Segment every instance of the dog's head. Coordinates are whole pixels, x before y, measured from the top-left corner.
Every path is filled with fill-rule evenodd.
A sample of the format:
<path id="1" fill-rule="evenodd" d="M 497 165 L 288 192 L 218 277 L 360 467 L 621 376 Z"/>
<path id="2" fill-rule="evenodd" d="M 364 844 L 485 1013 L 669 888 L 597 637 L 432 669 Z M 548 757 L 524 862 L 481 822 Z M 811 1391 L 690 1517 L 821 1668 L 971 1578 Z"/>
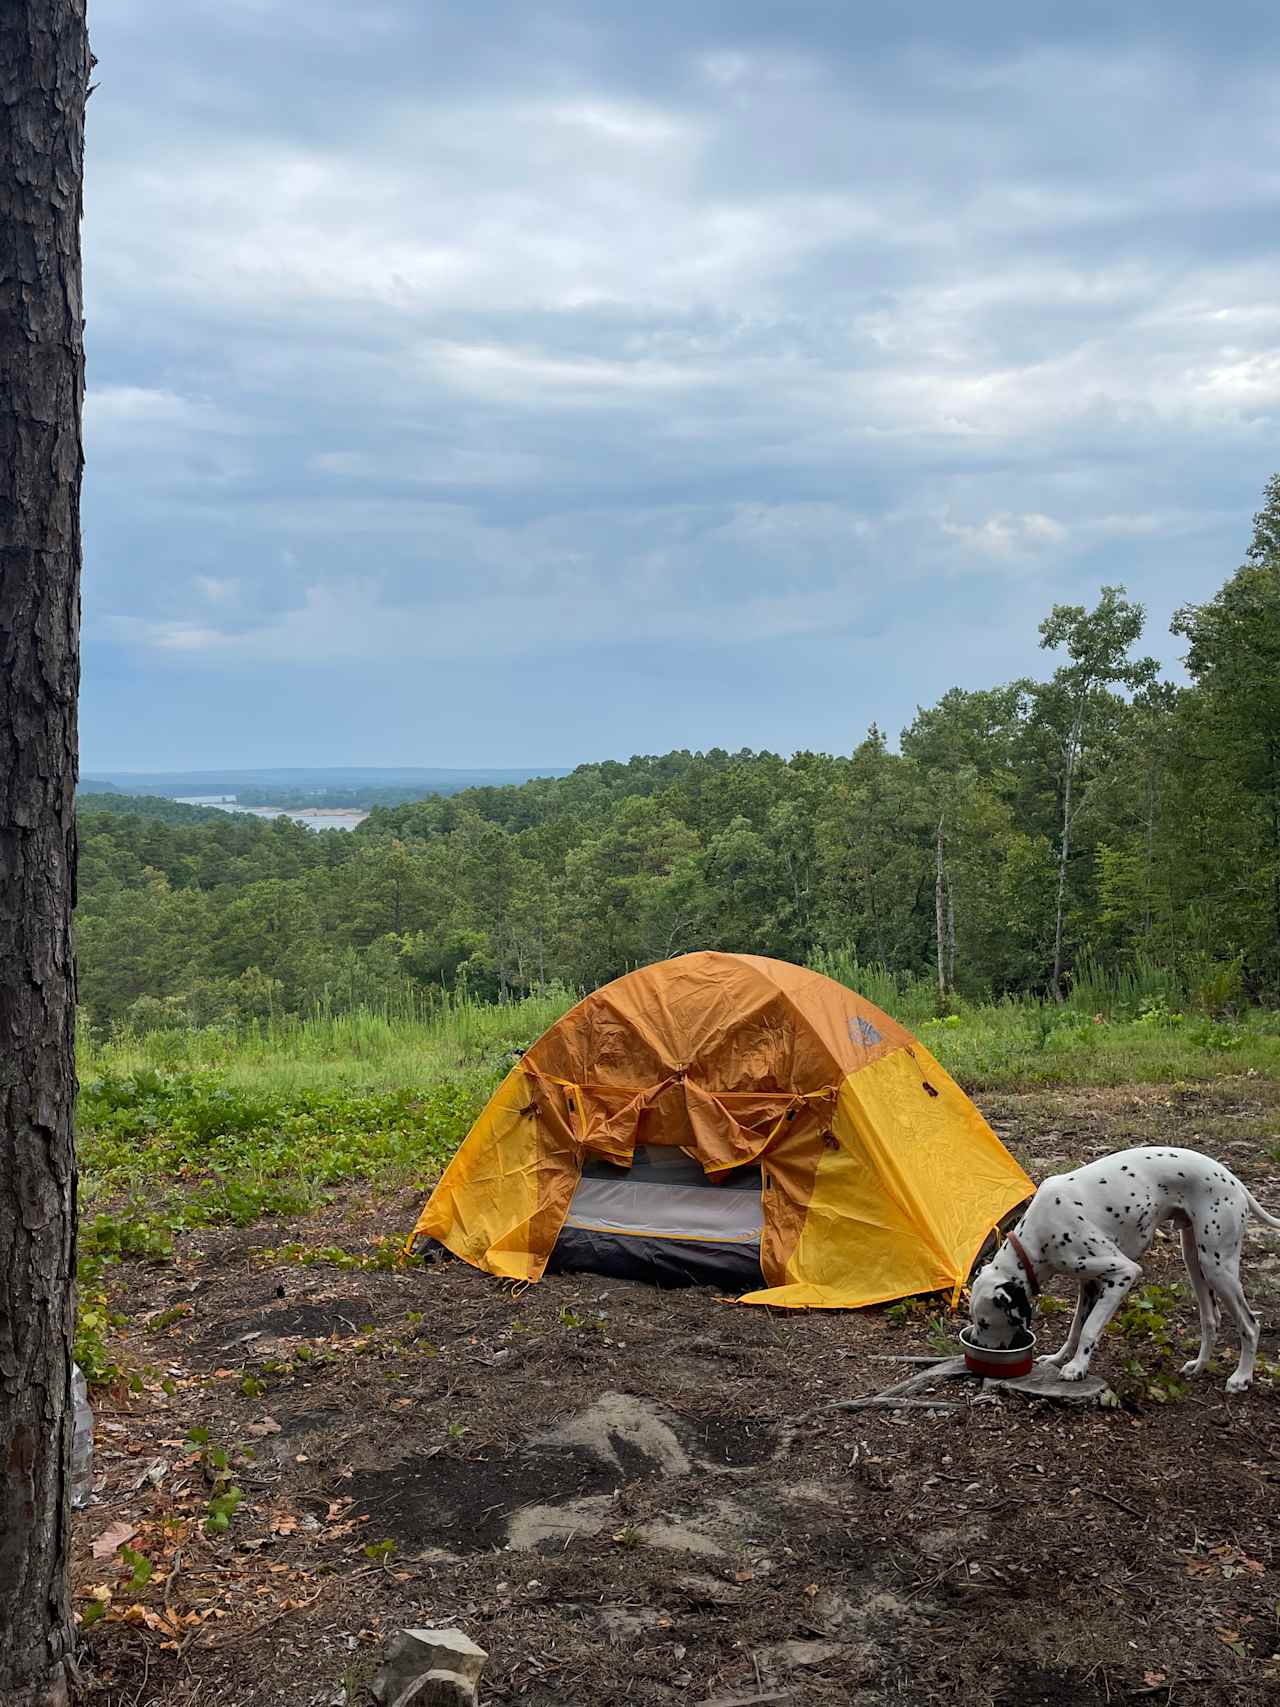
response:
<path id="1" fill-rule="evenodd" d="M 970 1301 L 971 1337 L 976 1344 L 992 1349 L 1012 1347 L 1020 1342 L 1031 1327 L 1034 1305 L 1024 1278 L 1020 1273 L 1010 1275 L 998 1256 L 976 1279 L 971 1290 Z"/>

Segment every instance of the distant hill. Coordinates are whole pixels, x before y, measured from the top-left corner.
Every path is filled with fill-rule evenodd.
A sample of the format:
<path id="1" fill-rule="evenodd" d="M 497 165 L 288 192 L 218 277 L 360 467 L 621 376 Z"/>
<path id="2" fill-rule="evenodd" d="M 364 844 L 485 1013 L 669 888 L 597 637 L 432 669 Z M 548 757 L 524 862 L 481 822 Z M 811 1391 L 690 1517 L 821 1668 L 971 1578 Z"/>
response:
<path id="1" fill-rule="evenodd" d="M 107 814 L 122 814 L 159 821 L 171 825 L 191 825 L 227 820 L 228 814 L 224 809 L 188 805 L 163 796 L 142 796 L 125 794 L 108 790 L 85 792 L 82 788 L 77 799 L 77 812 L 80 817 Z"/>
<path id="2" fill-rule="evenodd" d="M 243 806 L 269 805 L 292 808 L 323 806 L 361 808 L 401 804 L 432 795 L 447 796 L 478 787 L 517 786 L 535 778 L 569 775 L 566 768 L 455 769 L 420 767 L 282 767 L 238 770 L 154 772 L 113 772 L 111 778 L 85 777 L 80 784 L 80 794 L 88 796 L 110 792 L 133 797 L 232 796 Z"/>

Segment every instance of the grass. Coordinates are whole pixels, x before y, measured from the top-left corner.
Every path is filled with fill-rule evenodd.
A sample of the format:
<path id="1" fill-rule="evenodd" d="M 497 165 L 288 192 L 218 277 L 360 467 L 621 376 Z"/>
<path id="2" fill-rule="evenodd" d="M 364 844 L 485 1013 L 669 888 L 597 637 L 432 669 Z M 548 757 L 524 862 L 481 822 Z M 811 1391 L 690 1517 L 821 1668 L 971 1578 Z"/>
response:
<path id="1" fill-rule="evenodd" d="M 163 1030 L 80 1040 L 79 1148 L 82 1173 L 79 1363 L 93 1383 L 121 1379 L 109 1346 L 118 1318 L 107 1271 L 124 1259 L 165 1262 L 180 1231 L 307 1215 L 338 1187 L 413 1188 L 425 1194 L 514 1058 L 571 1006 L 571 992 L 552 990 L 521 1002 L 487 1006 L 464 997 L 439 1002 L 420 1018 L 361 1010 L 231 1029 Z M 920 984 L 904 985 L 882 969 L 832 962 L 823 967 L 903 1019 L 969 1091 L 1188 1082 L 1251 1072 L 1280 1078 L 1280 1015 L 1259 1011 L 1219 1020 L 1175 1007 L 1176 991 L 1143 985 L 1089 988 L 1068 1005 L 1008 1000 L 935 1015 Z M 367 1261 L 381 1267 L 403 1261 L 399 1225 Z M 280 1246 L 297 1261 L 335 1260 L 334 1251 Z"/>
<path id="2" fill-rule="evenodd" d="M 1253 1011 L 1236 1019 L 1217 1021 L 1152 1007 L 1139 1015 L 1088 1013 L 1078 1007 L 1008 1002 L 962 1009 L 954 1015 L 926 1021 L 918 1027 L 919 1037 L 969 1091 L 1012 1090 L 1049 1086 L 1077 1087 L 1175 1083 L 1254 1073 L 1270 1076 L 1280 1074 L 1280 1014 Z"/>
<path id="3" fill-rule="evenodd" d="M 555 986 L 517 1003 L 485 1004 L 463 995 L 438 1000 L 419 1018 L 361 1008 L 345 1013 L 266 1021 L 236 1029 L 217 1027 L 161 1029 L 139 1034 L 118 1030 L 109 1040 L 81 1037 L 78 1064 L 82 1084 L 105 1078 L 125 1080 L 147 1070 L 168 1075 L 214 1075 L 225 1089 L 279 1096 L 322 1091 L 372 1093 L 418 1089 L 436 1082 L 493 1071 L 510 1050 L 528 1045 L 567 1011 L 577 997 L 574 993 Z"/>

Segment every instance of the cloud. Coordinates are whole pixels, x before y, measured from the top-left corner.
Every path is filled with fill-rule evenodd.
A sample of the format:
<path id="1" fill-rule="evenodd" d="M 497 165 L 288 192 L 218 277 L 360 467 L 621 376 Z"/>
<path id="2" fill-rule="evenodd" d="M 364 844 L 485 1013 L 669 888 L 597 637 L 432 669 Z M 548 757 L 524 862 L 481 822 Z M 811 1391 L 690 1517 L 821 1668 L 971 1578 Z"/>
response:
<path id="1" fill-rule="evenodd" d="M 963 543 L 969 551 L 999 560 L 1024 559 L 1047 547 L 1058 546 L 1067 540 L 1069 530 L 1065 525 L 1051 517 L 1037 513 L 1018 515 L 1004 513 L 988 517 L 978 524 L 967 524 L 944 519 L 941 525 L 944 534 Z"/>
<path id="2" fill-rule="evenodd" d="M 933 0 L 910 15 L 759 0 L 623 9 L 565 0 L 550 9 L 494 0 L 432 14 L 401 0 L 362 7 L 358 32 L 343 4 L 196 0 L 180 22 L 137 0 L 102 0 L 94 27 L 103 80 L 91 117 L 86 233 L 89 351 L 86 622 L 89 713 L 111 728 L 111 695 L 94 689 L 94 647 L 137 672 L 179 658 L 206 696 L 247 669 L 278 685 L 319 658 L 342 666 L 353 704 L 387 658 L 513 661 L 499 693 L 518 703 L 520 662 L 566 661 L 545 687 L 570 739 L 643 748 L 643 729 L 602 718 L 585 730 L 571 684 L 587 651 L 631 642 L 724 658 L 732 648 L 886 636 L 839 711 L 807 671 L 815 746 L 931 683 L 912 613 L 930 602 L 981 633 L 981 666 L 1010 677 L 1037 666 L 1035 620 L 1051 602 L 1121 580 L 1161 618 L 1237 562 L 1274 452 L 1280 385 L 1274 269 L 1274 43 L 1247 38 L 1232 0 L 1209 21 L 1190 2 L 1044 18 L 1002 1 L 963 16 Z M 726 712 L 755 717 L 748 675 L 724 688 Z M 419 673 L 424 718 L 435 702 L 430 671 Z"/>

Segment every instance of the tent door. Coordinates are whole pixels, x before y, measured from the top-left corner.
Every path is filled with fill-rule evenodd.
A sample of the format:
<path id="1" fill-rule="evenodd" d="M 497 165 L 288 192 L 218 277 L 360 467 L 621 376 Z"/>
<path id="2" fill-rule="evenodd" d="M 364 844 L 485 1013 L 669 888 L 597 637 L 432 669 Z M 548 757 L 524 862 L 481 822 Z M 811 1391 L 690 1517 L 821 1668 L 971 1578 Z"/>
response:
<path id="1" fill-rule="evenodd" d="M 661 1285 L 711 1284 L 735 1291 L 760 1285 L 759 1249 L 763 1222 L 760 1167 L 745 1167 L 712 1184 L 696 1160 L 675 1147 L 638 1146 L 630 1169 L 590 1157 L 586 1163 L 561 1234 L 548 1264 L 548 1270 L 580 1270 L 641 1279 Z"/>

